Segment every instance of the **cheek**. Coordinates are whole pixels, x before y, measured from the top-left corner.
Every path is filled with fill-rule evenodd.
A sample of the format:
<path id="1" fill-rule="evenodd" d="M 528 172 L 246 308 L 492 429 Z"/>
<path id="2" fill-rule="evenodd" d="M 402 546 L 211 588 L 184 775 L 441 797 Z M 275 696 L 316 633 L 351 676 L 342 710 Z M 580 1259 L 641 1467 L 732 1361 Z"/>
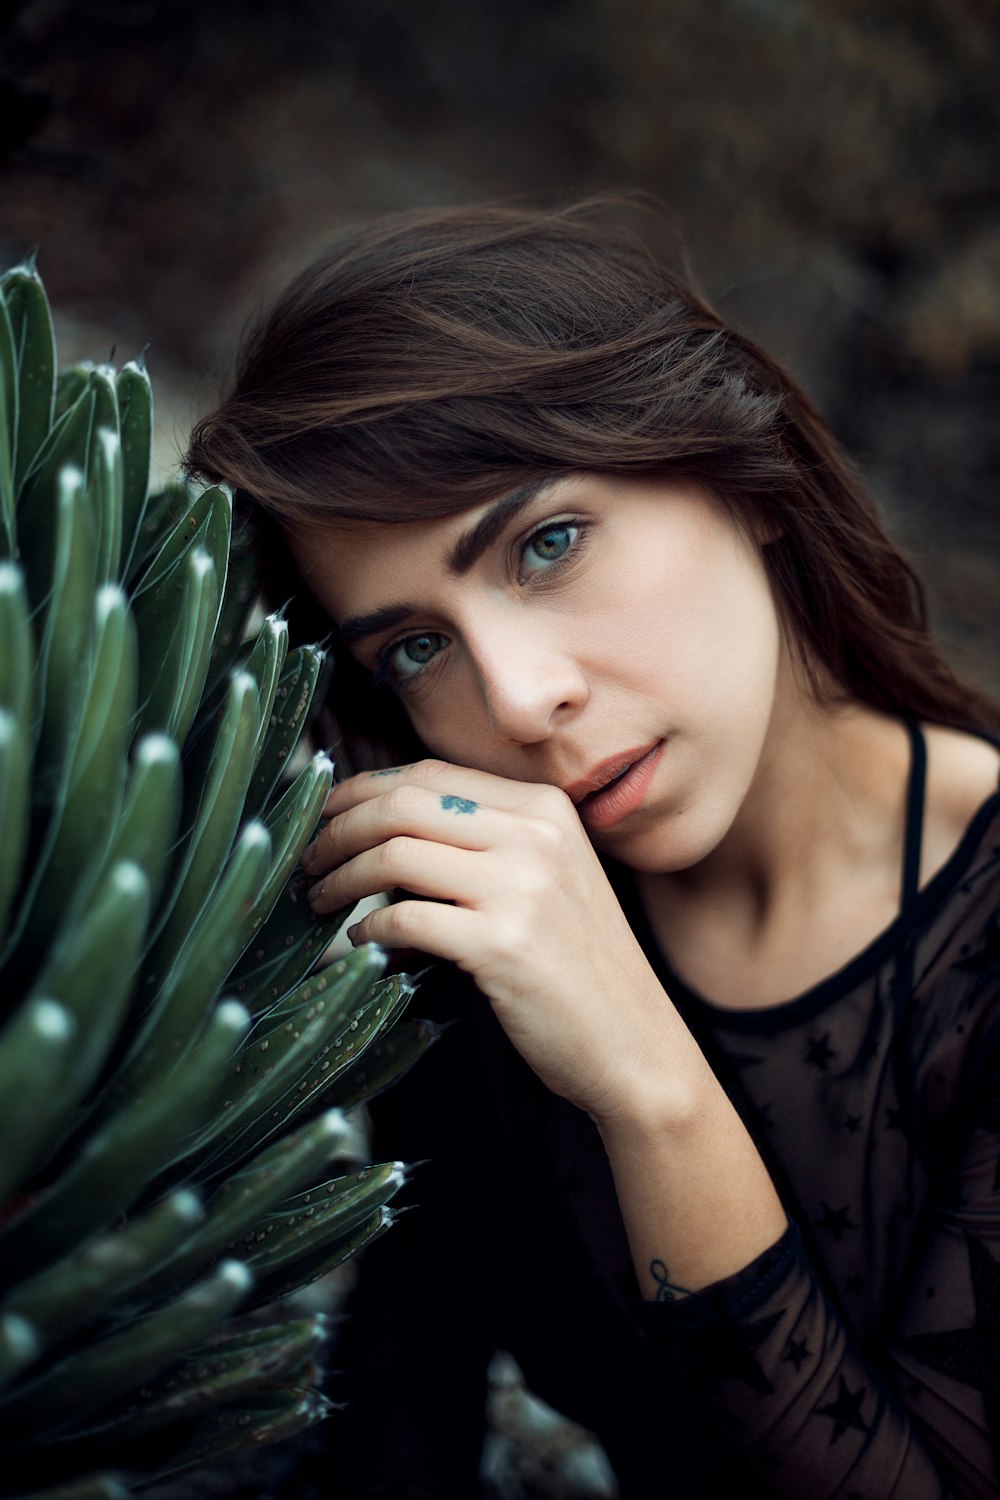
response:
<path id="1" fill-rule="evenodd" d="M 781 651 L 780 623 L 764 572 L 744 555 L 724 555 L 709 567 L 703 557 L 692 555 L 689 565 L 675 569 L 667 581 L 661 576 L 633 595 L 622 609 L 621 633 L 633 641 L 632 662 L 642 663 L 648 680 L 655 681 L 680 715 L 694 714 L 706 729 L 714 723 L 722 730 L 769 715 Z"/>

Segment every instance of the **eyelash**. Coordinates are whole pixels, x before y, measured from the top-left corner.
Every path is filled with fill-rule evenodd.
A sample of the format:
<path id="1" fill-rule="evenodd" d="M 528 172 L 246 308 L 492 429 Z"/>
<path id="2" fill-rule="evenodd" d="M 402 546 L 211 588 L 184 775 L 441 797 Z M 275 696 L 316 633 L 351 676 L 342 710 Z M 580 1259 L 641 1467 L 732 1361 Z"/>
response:
<path id="1" fill-rule="evenodd" d="M 563 527 L 575 533 L 566 552 L 546 567 L 539 569 L 524 580 L 525 586 L 540 586 L 570 563 L 575 562 L 591 530 L 588 524 L 572 517 L 558 517 L 549 520 L 534 528 L 515 549 L 518 560 L 522 560 L 532 543 L 547 532 Z M 409 640 L 425 635 L 441 634 L 433 631 L 411 632 L 391 640 L 379 650 L 371 685 L 378 687 L 389 684 L 398 692 L 405 692 L 417 683 L 436 662 L 441 653 L 437 653 L 434 658 L 418 671 L 393 677 L 391 664 L 394 653 Z"/>

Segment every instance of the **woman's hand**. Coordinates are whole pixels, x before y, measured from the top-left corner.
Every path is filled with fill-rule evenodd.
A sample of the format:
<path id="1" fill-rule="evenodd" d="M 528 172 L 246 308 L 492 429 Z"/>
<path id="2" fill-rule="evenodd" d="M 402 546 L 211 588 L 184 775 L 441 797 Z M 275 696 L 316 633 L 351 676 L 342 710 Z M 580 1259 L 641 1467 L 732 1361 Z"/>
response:
<path id="1" fill-rule="evenodd" d="M 549 1088 L 587 1110 L 597 1121 L 616 1118 L 634 1107 L 637 1091 L 669 1068 L 669 1049 L 679 1023 L 631 931 L 570 799 L 556 787 L 514 781 L 432 759 L 396 769 L 356 775 L 333 789 L 324 811 L 330 821 L 302 858 L 303 868 L 317 880 L 309 895 L 314 911 L 328 912 L 374 894 L 399 889 L 429 899 L 401 901 L 369 912 L 350 930 L 353 942 L 412 948 L 453 961 L 474 977 L 514 1045 Z"/>

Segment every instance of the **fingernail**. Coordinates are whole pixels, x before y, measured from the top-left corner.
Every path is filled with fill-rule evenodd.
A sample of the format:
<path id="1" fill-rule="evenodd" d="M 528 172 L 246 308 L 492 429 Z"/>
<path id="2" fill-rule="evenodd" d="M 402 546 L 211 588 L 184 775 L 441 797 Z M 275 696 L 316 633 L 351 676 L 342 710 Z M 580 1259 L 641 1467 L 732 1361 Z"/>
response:
<path id="1" fill-rule="evenodd" d="M 324 891 L 325 883 L 321 881 L 309 890 L 308 894 L 308 898 L 311 903 L 314 903 L 322 897 Z"/>
<path id="2" fill-rule="evenodd" d="M 304 869 L 308 869 L 314 857 L 319 839 L 313 839 L 303 851 L 300 859 L 300 863 Z"/>
<path id="3" fill-rule="evenodd" d="M 346 930 L 346 934 L 349 940 L 353 942 L 355 941 L 355 936 L 358 931 L 361 924 L 359 922 L 349 926 Z"/>

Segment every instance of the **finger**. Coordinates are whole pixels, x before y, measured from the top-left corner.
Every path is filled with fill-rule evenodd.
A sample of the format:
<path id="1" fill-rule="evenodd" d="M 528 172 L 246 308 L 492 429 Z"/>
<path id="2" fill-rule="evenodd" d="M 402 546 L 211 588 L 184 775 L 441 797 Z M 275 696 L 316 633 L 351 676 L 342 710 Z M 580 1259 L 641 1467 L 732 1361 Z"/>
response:
<path id="1" fill-rule="evenodd" d="M 440 792 L 418 784 L 401 783 L 382 795 L 356 804 L 333 818 L 303 853 L 301 861 L 304 870 L 317 875 L 396 835 L 404 835 L 482 852 L 513 836 L 508 826 L 511 815 L 497 812 L 463 796 Z"/>
<path id="2" fill-rule="evenodd" d="M 480 914 L 460 907 L 439 905 L 431 902 L 403 901 L 390 906 L 373 909 L 348 930 L 348 935 L 356 946 L 370 941 L 390 949 L 408 948 L 461 964 L 476 948 L 483 920 Z"/>
<path id="3" fill-rule="evenodd" d="M 439 760 L 427 759 L 396 768 L 358 774 L 340 783 L 332 789 L 324 809 L 324 816 L 330 818 L 360 803 L 384 795 L 389 787 L 414 785 L 461 797 L 498 810 L 535 809 L 538 805 L 554 809 L 573 806 L 564 792 L 546 783 L 518 781 Z"/>
<path id="4" fill-rule="evenodd" d="M 326 875 L 308 891 L 308 901 L 316 914 L 325 914 L 362 899 L 400 888 L 418 895 L 472 907 L 479 904 L 496 883 L 490 862 L 482 854 L 400 835 L 362 852 Z"/>

